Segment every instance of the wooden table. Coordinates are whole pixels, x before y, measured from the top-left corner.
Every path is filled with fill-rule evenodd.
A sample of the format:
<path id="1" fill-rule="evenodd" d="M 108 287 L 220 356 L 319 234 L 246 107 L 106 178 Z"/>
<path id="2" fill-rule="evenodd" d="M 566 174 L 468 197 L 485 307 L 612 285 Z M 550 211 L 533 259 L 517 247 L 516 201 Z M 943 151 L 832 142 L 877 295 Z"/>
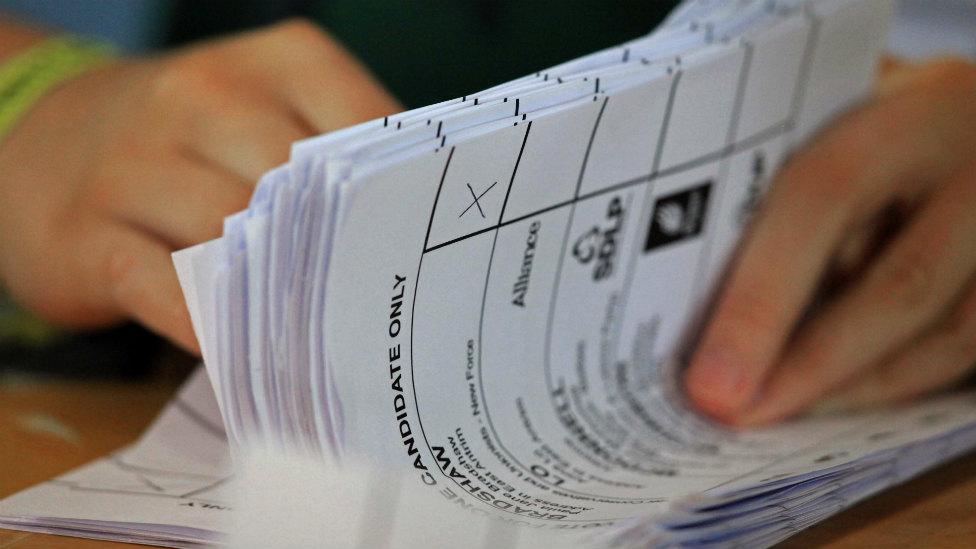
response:
<path id="1" fill-rule="evenodd" d="M 0 498 L 88 462 L 132 441 L 155 415 L 175 389 L 174 383 L 22 383 L 0 387 Z M 904 485 L 888 491 L 790 539 L 783 547 L 794 548 L 820 547 L 839 548 L 889 547 L 964 548 L 976 547 L 976 454 L 970 454 Z M 0 549 L 100 549 L 134 547 L 129 545 L 0 530 Z"/>

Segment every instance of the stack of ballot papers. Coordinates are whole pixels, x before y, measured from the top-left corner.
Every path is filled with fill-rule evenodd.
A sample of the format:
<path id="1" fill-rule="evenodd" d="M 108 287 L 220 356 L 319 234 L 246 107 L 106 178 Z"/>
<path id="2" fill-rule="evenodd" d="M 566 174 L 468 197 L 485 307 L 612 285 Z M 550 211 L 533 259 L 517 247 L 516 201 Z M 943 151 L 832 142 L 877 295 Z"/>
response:
<path id="1" fill-rule="evenodd" d="M 290 161 L 261 178 L 248 209 L 226 219 L 223 237 L 174 255 L 209 379 L 197 376 L 138 444 L 109 458 L 0 502 L 0 527 L 187 547 L 215 541 L 233 530 L 240 546 L 279 546 L 282 532 L 312 528 L 322 546 L 658 547 L 767 546 L 976 445 L 976 393 L 955 393 L 897 409 L 803 418 L 774 428 L 739 432 L 714 424 L 687 407 L 678 385 L 681 365 L 747 222 L 781 163 L 820 128 L 870 94 L 893 5 L 886 0 L 701 0 L 684 2 L 653 34 L 465 97 L 402 113 L 294 144 Z M 265 462 L 231 481 L 227 455 L 236 463 Z M 309 476 L 277 480 L 299 458 Z M 305 514 L 275 512 L 306 501 Z M 235 483 L 247 496 L 231 497 Z M 248 518 L 234 526 L 235 512 Z"/>

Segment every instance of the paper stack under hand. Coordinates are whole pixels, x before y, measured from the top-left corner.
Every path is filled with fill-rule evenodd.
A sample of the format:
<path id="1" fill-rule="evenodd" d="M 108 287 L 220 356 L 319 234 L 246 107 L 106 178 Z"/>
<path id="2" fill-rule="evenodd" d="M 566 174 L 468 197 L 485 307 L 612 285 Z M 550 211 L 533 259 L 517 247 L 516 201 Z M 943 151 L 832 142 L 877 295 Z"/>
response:
<path id="1" fill-rule="evenodd" d="M 261 483 L 260 467 L 251 470 L 245 545 L 259 546 L 282 529 L 316 528 L 320 538 L 335 546 L 453 546 L 459 543 L 520 547 L 608 544 L 619 546 L 765 546 L 976 445 L 976 398 L 971 394 L 947 396 L 904 409 L 866 414 L 811 418 L 761 432 L 730 432 L 687 409 L 676 386 L 677 368 L 753 208 L 787 155 L 833 117 L 863 98 L 871 87 L 892 4 L 885 0 L 687 1 L 657 31 L 643 38 L 477 93 L 297 143 L 290 162 L 263 177 L 247 210 L 227 219 L 223 238 L 176 254 L 177 267 L 233 452 L 323 463 L 309 489 L 343 495 L 317 501 L 304 520 L 272 511 L 302 494 L 275 493 L 275 487 L 303 485 L 295 479 Z M 15 527 L 43 524 L 43 518 L 4 503 L 0 510 Z"/>

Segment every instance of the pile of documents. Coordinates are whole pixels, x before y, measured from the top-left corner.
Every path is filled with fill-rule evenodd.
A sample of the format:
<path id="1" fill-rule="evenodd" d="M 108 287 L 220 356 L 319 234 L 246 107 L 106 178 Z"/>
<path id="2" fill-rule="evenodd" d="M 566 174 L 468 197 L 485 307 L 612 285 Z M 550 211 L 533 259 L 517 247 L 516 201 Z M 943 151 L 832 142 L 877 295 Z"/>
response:
<path id="1" fill-rule="evenodd" d="M 952 394 L 899 410 L 798 420 L 775 429 L 732 433 L 689 410 L 678 387 L 681 360 L 755 206 L 786 156 L 836 115 L 865 98 L 871 88 L 892 5 L 886 0 L 698 0 L 683 3 L 657 31 L 644 37 L 478 93 L 296 143 L 290 161 L 261 178 L 249 208 L 227 219 L 222 238 L 175 254 L 176 264 L 233 455 L 244 458 L 252 451 L 319 460 L 328 471 L 382 471 L 383 491 L 350 472 L 344 483 L 365 492 L 316 515 L 324 539 L 337 546 L 451 546 L 483 538 L 489 546 L 568 546 L 575 543 L 623 546 L 765 546 L 976 445 L 976 395 Z M 131 539 L 184 547 L 214 539 L 195 515 L 192 533 L 177 536 L 180 514 L 131 520 L 109 510 L 86 510 L 86 536 L 97 519 Z M 78 533 L 31 491 L 0 504 L 0 526 Z M 436 516 L 440 525 L 460 509 L 463 515 L 444 528 L 426 528 Z M 195 503 L 193 490 L 172 496 L 182 503 Z"/>

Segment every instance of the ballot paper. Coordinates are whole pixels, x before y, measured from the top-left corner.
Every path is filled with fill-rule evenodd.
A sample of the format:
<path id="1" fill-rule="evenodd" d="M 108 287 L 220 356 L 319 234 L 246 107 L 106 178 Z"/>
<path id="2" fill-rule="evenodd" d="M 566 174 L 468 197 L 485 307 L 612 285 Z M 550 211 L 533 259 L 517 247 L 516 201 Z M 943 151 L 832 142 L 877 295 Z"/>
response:
<path id="1" fill-rule="evenodd" d="M 295 143 L 290 161 L 261 178 L 248 209 L 226 219 L 222 238 L 176 253 L 175 260 L 227 440 L 225 450 L 246 474 L 229 483 L 224 468 L 204 471 L 215 494 L 162 487 L 184 509 L 159 508 L 160 498 L 128 503 L 115 483 L 134 484 L 111 458 L 74 474 L 109 487 L 103 505 L 59 510 L 61 491 L 76 485 L 68 476 L 0 503 L 0 526 L 107 536 L 183 547 L 217 539 L 219 532 L 236 531 L 235 544 L 250 547 L 321 542 L 321 546 L 661 547 L 766 546 L 976 445 L 976 394 L 945 395 L 898 410 L 805 418 L 771 429 L 735 433 L 700 416 L 685 403 L 678 385 L 682 366 L 738 241 L 778 167 L 822 126 L 869 94 L 892 7 L 888 0 L 702 0 L 683 3 L 659 29 L 645 37 L 470 95 Z M 155 449 L 138 454 L 171 456 L 175 474 L 202 465 L 162 446 L 186 447 L 187 441 L 175 427 L 165 437 L 149 432 Z"/>
<path id="2" fill-rule="evenodd" d="M 232 500 L 230 454 L 219 411 L 207 375 L 199 368 L 137 442 L 111 455 L 0 501 L 0 528 L 175 547 L 198 547 L 218 541 L 220 532 L 226 532 Z"/>

